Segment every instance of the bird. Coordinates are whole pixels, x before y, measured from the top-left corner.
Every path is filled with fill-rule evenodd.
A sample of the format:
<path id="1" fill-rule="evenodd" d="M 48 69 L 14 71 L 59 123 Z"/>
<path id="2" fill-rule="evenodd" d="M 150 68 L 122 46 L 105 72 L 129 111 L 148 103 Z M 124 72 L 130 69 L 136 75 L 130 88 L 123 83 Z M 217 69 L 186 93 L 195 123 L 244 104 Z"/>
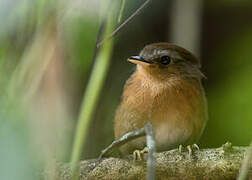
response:
<path id="1" fill-rule="evenodd" d="M 202 80 L 206 76 L 200 71 L 201 63 L 199 59 L 189 51 L 177 45 L 166 42 L 159 42 L 146 45 L 137 56 L 132 56 L 127 60 L 137 66 L 134 72 L 125 83 L 120 103 L 117 108 L 114 120 L 114 131 L 115 139 L 118 139 L 125 134 L 139 129 L 144 127 L 146 123 L 151 123 L 153 128 L 157 151 L 165 151 L 178 148 L 180 153 L 185 146 L 188 149 L 190 157 L 193 147 L 198 148 L 197 143 L 205 128 L 208 118 L 208 112 L 207 101 L 204 89 L 202 85 Z M 142 154 L 149 151 L 146 147 L 146 137 L 140 137 L 122 145 L 119 149 L 121 155 L 128 155 L 133 153 L 135 159 L 141 159 Z"/>

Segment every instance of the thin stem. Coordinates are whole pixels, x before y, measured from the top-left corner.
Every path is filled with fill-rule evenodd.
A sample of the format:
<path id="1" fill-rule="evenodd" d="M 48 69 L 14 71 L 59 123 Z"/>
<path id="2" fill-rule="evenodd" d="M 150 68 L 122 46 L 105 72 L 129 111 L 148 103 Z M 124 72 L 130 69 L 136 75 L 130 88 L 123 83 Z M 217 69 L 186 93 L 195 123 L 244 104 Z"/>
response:
<path id="1" fill-rule="evenodd" d="M 100 159 L 107 155 L 115 148 L 117 148 L 124 144 L 125 144 L 130 141 L 139 137 L 144 136 L 145 136 L 145 130 L 146 129 L 142 128 L 141 129 L 127 133 L 118 139 L 112 142 L 108 147 L 103 150 L 102 151 L 98 159 Z"/>
<path id="2" fill-rule="evenodd" d="M 146 140 L 148 151 L 147 168 L 147 180 L 155 180 L 156 168 L 156 155 L 155 157 L 156 149 L 156 143 L 154 137 L 152 126 L 150 123 L 147 123 L 145 126 Z"/>
<path id="3" fill-rule="evenodd" d="M 110 39 L 114 36 L 126 25 L 137 15 L 141 12 L 141 10 L 152 0 L 146 0 L 136 11 L 121 24 L 110 34 L 97 44 L 97 47 L 100 47 L 105 42 Z"/>

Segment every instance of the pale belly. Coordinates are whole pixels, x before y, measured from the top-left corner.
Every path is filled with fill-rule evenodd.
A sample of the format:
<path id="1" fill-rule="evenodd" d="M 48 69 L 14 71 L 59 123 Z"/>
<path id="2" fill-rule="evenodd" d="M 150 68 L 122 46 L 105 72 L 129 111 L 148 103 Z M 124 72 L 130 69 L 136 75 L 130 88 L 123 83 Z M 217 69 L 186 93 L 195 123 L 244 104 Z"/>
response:
<path id="1" fill-rule="evenodd" d="M 204 129 L 206 123 L 206 119 L 198 119 L 204 117 L 193 117 L 195 118 L 190 120 L 188 119 L 172 119 L 177 117 L 175 117 L 171 115 L 169 119 L 168 115 L 166 119 L 151 119 L 150 121 L 153 127 L 155 138 L 157 151 L 163 151 L 172 149 L 176 148 L 180 145 L 188 145 L 196 143 L 200 137 Z M 133 152 L 134 150 L 138 149 L 142 149 L 147 146 L 146 145 L 146 137 L 142 137 L 132 141 L 121 147 L 121 150 L 123 154 L 128 154 Z M 130 126 L 133 129 L 127 129 L 127 132 L 133 131 L 140 128 L 144 126 L 144 125 L 138 126 L 136 123 L 135 126 Z M 128 127 L 129 127 L 128 125 L 124 124 Z M 123 131 L 122 134 L 124 134 Z M 123 126 L 123 121 L 122 124 Z"/>
<path id="2" fill-rule="evenodd" d="M 169 150 L 175 148 L 176 148 L 180 145 L 187 145 L 192 144 L 197 142 L 205 125 L 203 124 L 202 124 L 200 129 L 195 129 L 193 122 L 189 123 L 187 123 L 179 121 L 171 121 L 167 120 L 169 121 L 164 121 L 164 123 L 153 124 L 157 149 L 159 151 Z"/>

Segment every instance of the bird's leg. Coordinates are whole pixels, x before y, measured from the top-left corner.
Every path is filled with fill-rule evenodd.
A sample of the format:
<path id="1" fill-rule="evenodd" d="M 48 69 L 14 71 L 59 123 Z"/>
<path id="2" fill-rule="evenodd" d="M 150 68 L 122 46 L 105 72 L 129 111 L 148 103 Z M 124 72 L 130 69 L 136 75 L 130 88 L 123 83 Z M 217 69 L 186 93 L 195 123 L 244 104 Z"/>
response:
<path id="1" fill-rule="evenodd" d="M 199 146 L 197 144 L 193 144 L 191 145 L 187 145 L 186 148 L 188 152 L 189 159 L 191 159 L 191 157 L 194 151 L 196 150 L 200 150 Z M 183 149 L 183 145 L 179 145 L 179 149 L 178 147 L 179 153 L 182 153 Z"/>
<path id="2" fill-rule="evenodd" d="M 133 161 L 137 161 L 138 160 L 140 161 L 144 158 L 142 158 L 144 153 L 148 153 L 148 149 L 146 146 L 144 149 L 140 150 L 135 150 L 133 153 Z"/>

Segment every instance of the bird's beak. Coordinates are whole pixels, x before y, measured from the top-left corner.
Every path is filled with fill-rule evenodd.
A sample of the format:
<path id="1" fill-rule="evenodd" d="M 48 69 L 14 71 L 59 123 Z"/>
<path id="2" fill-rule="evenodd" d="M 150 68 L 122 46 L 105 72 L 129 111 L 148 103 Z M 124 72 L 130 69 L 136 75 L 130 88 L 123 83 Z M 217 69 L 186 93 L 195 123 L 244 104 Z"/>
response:
<path id="1" fill-rule="evenodd" d="M 127 60 L 130 62 L 136 64 L 146 64 L 144 63 L 152 64 L 153 62 L 149 60 L 147 60 L 143 58 L 140 56 L 132 56 Z"/>

